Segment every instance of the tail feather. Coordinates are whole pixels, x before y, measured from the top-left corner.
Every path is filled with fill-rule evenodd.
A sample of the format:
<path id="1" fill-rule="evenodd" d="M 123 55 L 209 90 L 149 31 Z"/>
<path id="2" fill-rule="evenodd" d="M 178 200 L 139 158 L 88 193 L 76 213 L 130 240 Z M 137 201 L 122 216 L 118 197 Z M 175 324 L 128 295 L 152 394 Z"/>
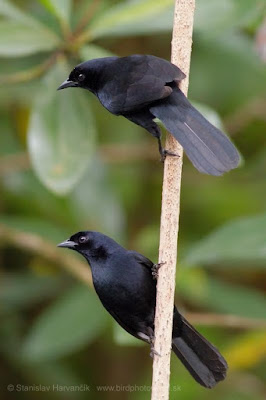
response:
<path id="1" fill-rule="evenodd" d="M 188 321 L 175 310 L 174 319 L 174 323 L 172 345 L 172 349 L 197 382 L 208 389 L 214 387 L 217 383 L 225 378 L 227 369 L 228 368 L 226 360 L 222 356 L 219 351 L 188 323 Z"/>
<path id="2" fill-rule="evenodd" d="M 237 167 L 240 159 L 238 151 L 225 134 L 215 127 L 192 106 L 180 89 L 176 87 L 171 95 L 162 101 L 156 103 L 150 107 L 151 113 L 162 121 L 165 126 L 183 147 L 188 157 L 196 168 L 201 172 L 213 175 L 221 175 L 225 172 Z"/>

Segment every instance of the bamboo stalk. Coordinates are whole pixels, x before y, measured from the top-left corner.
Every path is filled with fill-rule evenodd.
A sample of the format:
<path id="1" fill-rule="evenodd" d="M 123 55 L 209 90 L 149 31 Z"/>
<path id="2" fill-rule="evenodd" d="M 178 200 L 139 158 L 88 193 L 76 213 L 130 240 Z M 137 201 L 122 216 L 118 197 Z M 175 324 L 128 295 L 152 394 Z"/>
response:
<path id="1" fill-rule="evenodd" d="M 155 335 L 154 348 L 159 355 L 154 354 L 153 368 L 152 391 L 152 400 L 169 400 L 170 357 L 171 350 L 174 295 L 177 252 L 177 243 L 179 223 L 180 197 L 183 149 L 180 145 L 169 133 L 166 140 L 166 148 L 172 152 L 178 154 L 179 158 L 168 156 L 165 161 L 163 183 L 160 233 L 159 256 L 159 263 L 165 263 L 159 271 L 157 286 L 156 313 L 155 318 Z M 186 74 L 186 78 L 181 82 L 180 87 L 183 92 L 187 94 L 192 41 L 193 21 L 195 4 L 195 0 L 176 0 L 174 17 L 172 43 L 172 50 L 171 61 L 178 66 Z"/>

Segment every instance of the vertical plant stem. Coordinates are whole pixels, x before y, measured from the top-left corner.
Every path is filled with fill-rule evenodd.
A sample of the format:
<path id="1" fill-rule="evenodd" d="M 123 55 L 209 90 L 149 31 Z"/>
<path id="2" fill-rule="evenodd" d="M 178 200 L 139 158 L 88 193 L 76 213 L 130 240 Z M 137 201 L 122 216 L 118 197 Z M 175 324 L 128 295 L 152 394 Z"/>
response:
<path id="1" fill-rule="evenodd" d="M 179 223 L 180 197 L 183 149 L 180 145 L 169 133 L 166 140 L 166 148 L 179 155 L 179 158 L 168 156 L 165 161 L 163 183 L 160 233 L 159 256 L 159 262 L 165 263 L 159 271 L 157 286 L 156 313 L 155 318 L 155 339 L 154 346 L 156 351 L 160 355 L 154 355 L 153 368 L 152 391 L 152 400 L 165 400 L 169 399 L 170 360 L 171 349 L 172 329 L 176 266 L 177 254 L 177 243 Z M 192 41 L 193 21 L 194 16 L 195 0 L 176 0 L 174 17 L 172 43 L 172 50 L 171 61 L 178 66 L 186 74 L 186 78 L 181 82 L 180 87 L 183 92 L 187 95 L 190 60 Z"/>

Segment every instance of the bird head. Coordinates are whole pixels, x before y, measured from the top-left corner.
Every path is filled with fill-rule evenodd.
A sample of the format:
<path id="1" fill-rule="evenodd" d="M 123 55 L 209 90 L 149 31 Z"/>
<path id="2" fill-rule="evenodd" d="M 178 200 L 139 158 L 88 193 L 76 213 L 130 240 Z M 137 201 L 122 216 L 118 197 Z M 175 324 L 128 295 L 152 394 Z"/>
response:
<path id="1" fill-rule="evenodd" d="M 57 245 L 57 247 L 64 247 L 73 250 L 79 251 L 85 248 L 89 250 L 91 246 L 92 242 L 92 237 L 91 232 L 87 231 L 83 231 L 77 233 L 73 235 L 68 239 L 64 241 Z"/>
<path id="2" fill-rule="evenodd" d="M 90 77 L 88 65 L 87 67 L 86 63 L 82 63 L 75 67 L 71 72 L 68 78 L 59 86 L 57 90 L 59 90 L 71 87 L 79 87 L 89 89 L 89 75 Z"/>
<path id="3" fill-rule="evenodd" d="M 98 80 L 98 76 L 101 75 L 101 71 L 109 65 L 114 61 L 118 59 L 118 57 L 106 57 L 102 58 L 99 58 L 86 61 L 76 66 L 71 72 L 67 80 L 66 80 L 59 86 L 57 90 L 59 90 L 71 87 L 78 87 L 86 89 L 90 91 L 94 92 L 97 87 Z"/>
<path id="4" fill-rule="evenodd" d="M 74 250 L 81 254 L 89 261 L 92 259 L 103 260 L 110 254 L 117 250 L 120 246 L 114 240 L 103 234 L 98 232 L 92 231 L 83 231 L 76 233 L 66 240 L 56 246 L 70 249 Z"/>

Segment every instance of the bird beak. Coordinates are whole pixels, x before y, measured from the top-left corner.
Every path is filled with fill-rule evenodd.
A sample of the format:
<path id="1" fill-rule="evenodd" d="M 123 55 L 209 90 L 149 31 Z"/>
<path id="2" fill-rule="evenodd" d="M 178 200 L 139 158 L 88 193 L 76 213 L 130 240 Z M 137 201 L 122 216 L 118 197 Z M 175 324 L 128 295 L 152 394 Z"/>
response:
<path id="1" fill-rule="evenodd" d="M 75 248 L 77 244 L 75 242 L 68 239 L 68 240 L 63 241 L 63 242 L 58 244 L 57 247 L 69 248 L 70 249 L 75 249 Z"/>
<path id="2" fill-rule="evenodd" d="M 72 81 L 68 79 L 66 80 L 59 86 L 57 90 L 66 89 L 64 88 L 73 87 L 77 87 L 79 86 L 77 82 Z"/>

